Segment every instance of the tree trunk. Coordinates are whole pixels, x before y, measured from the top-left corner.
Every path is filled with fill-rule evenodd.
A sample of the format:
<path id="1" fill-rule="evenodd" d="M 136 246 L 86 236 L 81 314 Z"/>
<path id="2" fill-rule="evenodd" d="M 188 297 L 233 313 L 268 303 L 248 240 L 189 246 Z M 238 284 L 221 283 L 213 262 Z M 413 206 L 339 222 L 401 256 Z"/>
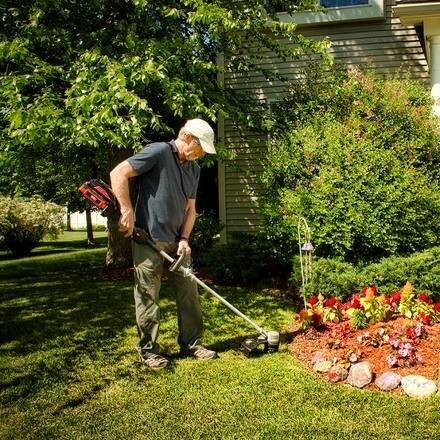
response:
<path id="1" fill-rule="evenodd" d="M 71 214 L 70 210 L 67 210 L 66 215 L 66 231 L 72 231 L 71 224 Z"/>
<path id="2" fill-rule="evenodd" d="M 87 244 L 92 246 L 96 244 L 94 240 L 93 232 L 93 228 L 91 216 L 91 208 L 89 203 L 87 201 L 86 206 L 86 216 L 87 236 Z"/>
<path id="3" fill-rule="evenodd" d="M 123 236 L 118 230 L 118 224 L 109 218 L 108 223 L 108 247 L 106 257 L 106 269 L 125 269 L 132 266 L 131 239 Z"/>

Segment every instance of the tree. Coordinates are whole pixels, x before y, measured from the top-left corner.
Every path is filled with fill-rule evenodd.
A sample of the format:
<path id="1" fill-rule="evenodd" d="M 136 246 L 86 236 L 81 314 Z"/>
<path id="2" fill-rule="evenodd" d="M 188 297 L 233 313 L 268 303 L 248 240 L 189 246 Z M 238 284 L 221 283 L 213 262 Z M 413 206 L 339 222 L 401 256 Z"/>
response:
<path id="1" fill-rule="evenodd" d="M 3 171 L 0 186 L 1 193 L 24 195 L 38 194 L 46 199 L 65 204 L 71 209 L 84 206 L 76 191 L 79 183 L 94 176 L 108 180 L 108 174 L 115 164 L 129 156 L 148 140 L 169 138 L 184 118 L 201 116 L 214 122 L 219 115 L 229 116 L 248 125 L 259 124 L 247 115 L 256 106 L 252 96 L 238 95 L 215 80 L 220 69 L 216 59 L 220 52 L 226 53 L 229 65 L 236 71 L 245 73 L 257 68 L 263 49 L 273 50 L 283 57 L 297 57 L 304 53 L 323 53 L 327 42 L 310 41 L 295 32 L 295 25 L 279 23 L 275 11 L 281 6 L 291 11 L 306 7 L 313 8 L 309 0 L 299 2 L 255 0 L 250 1 L 202 0 L 23 0 L 18 7 L 12 0 L 5 0 L 0 11 L 3 30 L 0 38 L 1 104 L 0 123 L 0 167 Z M 107 265 L 126 265 L 128 243 L 112 231 Z"/>

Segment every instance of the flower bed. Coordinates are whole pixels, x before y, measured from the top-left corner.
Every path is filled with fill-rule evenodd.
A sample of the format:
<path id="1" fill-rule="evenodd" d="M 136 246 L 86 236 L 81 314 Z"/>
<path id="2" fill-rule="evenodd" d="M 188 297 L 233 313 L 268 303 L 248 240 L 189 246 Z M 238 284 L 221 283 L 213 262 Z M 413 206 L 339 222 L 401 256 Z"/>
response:
<path id="1" fill-rule="evenodd" d="M 388 371 L 394 371 L 402 376 L 413 374 L 421 375 L 434 381 L 439 381 L 440 341 L 440 303 L 433 303 L 427 294 L 416 295 L 408 282 L 402 290 L 387 296 L 379 294 L 374 286 L 365 288 L 360 295 L 354 295 L 345 303 L 341 303 L 334 296 L 326 299 L 321 296 L 310 297 L 306 308 L 300 312 L 293 326 L 294 338 L 290 346 L 291 352 L 298 358 L 311 366 L 324 359 L 333 366 L 339 366 L 349 370 L 352 365 L 362 361 L 368 361 L 376 378 Z M 330 373 L 326 377 L 332 381 Z M 374 387 L 373 382 L 367 387 Z"/>

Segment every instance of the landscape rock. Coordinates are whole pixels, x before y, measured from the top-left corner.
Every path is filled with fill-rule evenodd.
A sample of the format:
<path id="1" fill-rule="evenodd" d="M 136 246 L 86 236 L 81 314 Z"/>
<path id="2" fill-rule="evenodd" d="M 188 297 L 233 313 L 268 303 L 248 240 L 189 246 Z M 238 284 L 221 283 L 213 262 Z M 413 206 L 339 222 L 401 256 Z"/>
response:
<path id="1" fill-rule="evenodd" d="M 358 357 L 355 353 L 351 353 L 348 360 L 349 360 L 349 362 L 353 364 L 357 362 L 358 362 Z"/>
<path id="2" fill-rule="evenodd" d="M 326 361 L 327 360 L 325 354 L 319 351 L 316 351 L 313 356 L 311 361 L 312 365 L 314 365 L 318 362 Z"/>
<path id="3" fill-rule="evenodd" d="M 352 365 L 350 369 L 347 381 L 350 385 L 360 388 L 362 388 L 368 384 L 373 380 L 373 373 L 370 364 L 366 361 Z"/>
<path id="4" fill-rule="evenodd" d="M 332 362 L 330 361 L 325 361 L 320 361 L 316 362 L 313 368 L 314 371 L 320 373 L 326 373 L 330 370 L 332 366 Z"/>
<path id="5" fill-rule="evenodd" d="M 398 374 L 394 372 L 389 371 L 384 373 L 381 376 L 377 378 L 375 382 L 376 386 L 382 390 L 387 391 L 389 391 L 396 388 L 400 385 L 402 377 Z"/>
<path id="6" fill-rule="evenodd" d="M 327 378 L 329 381 L 334 383 L 342 381 L 346 379 L 348 375 L 348 371 L 344 368 L 338 365 L 334 365 L 328 372 L 327 374 Z"/>
<path id="7" fill-rule="evenodd" d="M 437 392 L 437 386 L 434 381 L 428 379 L 422 376 L 418 375 L 409 375 L 402 378 L 401 383 L 403 389 L 406 394 L 411 397 L 418 398 L 424 398 L 429 397 L 433 395 Z"/>

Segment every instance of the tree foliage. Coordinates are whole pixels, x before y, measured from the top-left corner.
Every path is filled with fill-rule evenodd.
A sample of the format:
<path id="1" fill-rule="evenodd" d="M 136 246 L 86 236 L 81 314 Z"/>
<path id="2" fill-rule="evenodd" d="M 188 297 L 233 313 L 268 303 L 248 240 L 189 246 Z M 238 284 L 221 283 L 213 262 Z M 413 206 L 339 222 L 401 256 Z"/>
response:
<path id="1" fill-rule="evenodd" d="M 321 51 L 325 45 L 309 41 L 294 33 L 294 26 L 281 24 L 276 19 L 275 8 L 265 1 L 218 1 L 187 0 L 181 1 L 111 0 L 23 0 L 18 7 L 16 2 L 5 1 L 0 11 L 3 29 L 0 39 L 1 105 L 4 110 L 0 115 L 2 151 L 1 166 L 8 176 L 1 181 L 2 192 L 25 194 L 37 193 L 60 202 L 77 202 L 76 185 L 87 177 L 103 177 L 114 164 L 140 147 L 147 140 L 170 137 L 183 118 L 199 115 L 214 122 L 220 113 L 245 119 L 249 101 L 222 86 L 215 78 L 220 68 L 215 59 L 220 51 L 227 51 L 229 64 L 238 71 L 245 72 L 256 67 L 263 48 L 269 48 L 285 56 L 308 51 Z M 281 38 L 299 44 L 300 49 L 288 49 Z M 250 40 L 253 46 L 245 49 Z"/>
<path id="2" fill-rule="evenodd" d="M 256 0 L 210 0 L 24 0 L 19 2 L 4 0 L 0 10 L 1 29 L 0 38 L 0 171 L 0 194 L 38 195 L 76 209 L 85 205 L 76 192 L 78 185 L 93 176 L 107 180 L 109 170 L 148 141 L 171 138 L 183 119 L 199 116 L 214 122 L 219 115 L 229 116 L 248 125 L 254 124 L 248 110 L 256 108 L 252 96 L 239 95 L 216 80 L 223 67 L 216 61 L 220 51 L 226 55 L 229 67 L 244 74 L 259 68 L 259 61 L 264 51 L 271 50 L 283 57 L 295 57 L 307 52 L 321 53 L 328 43 L 310 41 L 295 33 L 295 25 L 278 22 L 276 11 L 281 4 L 291 11 L 310 6 L 311 0 L 297 2 Z"/>
<path id="3" fill-rule="evenodd" d="M 381 79 L 372 72 L 363 73 L 357 70 L 346 72 L 338 70 L 328 71 L 322 76 L 312 71 L 291 90 L 290 96 L 280 105 L 279 116 L 262 179 L 266 189 L 262 204 L 268 229 L 283 242 L 294 246 L 298 216 L 306 217 L 311 227 L 316 253 L 323 256 L 341 256 L 352 261 L 413 252 L 438 244 L 440 237 L 440 164 L 439 121 L 431 112 L 431 99 L 422 85 L 407 79 Z"/>

